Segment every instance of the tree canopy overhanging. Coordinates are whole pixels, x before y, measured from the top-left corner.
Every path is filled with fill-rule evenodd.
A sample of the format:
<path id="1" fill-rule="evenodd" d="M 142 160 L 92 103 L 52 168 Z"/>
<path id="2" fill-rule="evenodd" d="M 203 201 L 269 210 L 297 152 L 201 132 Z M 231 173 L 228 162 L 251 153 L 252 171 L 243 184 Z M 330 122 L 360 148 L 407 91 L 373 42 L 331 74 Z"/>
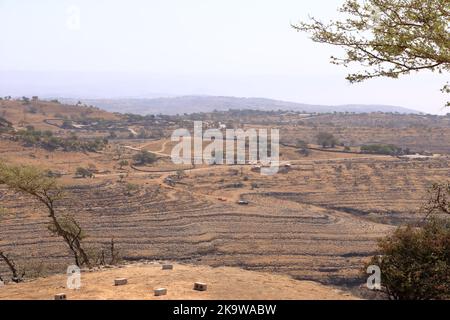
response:
<path id="1" fill-rule="evenodd" d="M 326 23 L 312 17 L 310 21 L 292 25 L 296 30 L 310 33 L 313 41 L 339 46 L 345 49 L 345 57 L 331 57 L 331 63 L 346 66 L 353 62 L 359 63 L 363 68 L 362 72 L 351 73 L 346 77 L 351 83 L 358 82 L 377 77 L 384 77 L 397 78 L 401 75 L 409 74 L 414 71 L 429 70 L 440 73 L 450 71 L 450 0 L 347 0 L 339 10 L 344 15 L 344 19 Z M 447 83 L 441 91 L 449 93 L 450 87 Z"/>

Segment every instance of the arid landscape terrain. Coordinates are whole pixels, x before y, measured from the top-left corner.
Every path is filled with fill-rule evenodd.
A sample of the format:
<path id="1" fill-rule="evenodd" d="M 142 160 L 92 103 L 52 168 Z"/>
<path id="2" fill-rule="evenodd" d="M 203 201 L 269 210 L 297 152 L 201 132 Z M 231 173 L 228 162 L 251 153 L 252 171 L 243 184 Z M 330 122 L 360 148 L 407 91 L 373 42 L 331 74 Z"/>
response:
<path id="1" fill-rule="evenodd" d="M 348 300 L 357 299 L 353 295 L 309 281 L 297 281 L 287 276 L 268 273 L 257 272 L 227 267 L 213 268 L 206 266 L 175 265 L 173 270 L 161 270 L 161 264 L 135 264 L 83 273 L 81 289 L 66 291 L 66 275 L 56 275 L 21 284 L 14 284 L 3 288 L 0 292 L 0 299 L 16 299 L 47 300 L 55 295 L 55 292 L 67 292 L 69 300 L 80 300 L 84 299 L 95 300 L 219 300 L 227 299 L 232 300 Z M 193 282 L 200 280 L 207 283 L 209 288 L 203 292 L 193 290 Z M 128 282 L 126 286 L 113 286 L 114 279 L 127 277 Z M 163 296 L 153 296 L 153 290 L 161 287 L 167 288 L 167 294 Z"/>
<path id="2" fill-rule="evenodd" d="M 309 286 L 316 286 L 318 291 L 314 298 L 347 298 L 332 292 L 338 287 L 364 297 L 364 262 L 375 254 L 377 240 L 392 231 L 397 225 L 421 219 L 420 208 L 426 199 L 428 189 L 433 183 L 447 180 L 450 176 L 450 117 L 415 114 L 375 113 L 340 113 L 306 114 L 300 112 L 235 110 L 168 116 L 163 115 L 143 116 L 107 112 L 85 104 L 67 105 L 36 99 L 0 100 L 0 159 L 3 163 L 32 165 L 47 171 L 64 189 L 64 197 L 55 204 L 59 214 L 72 214 L 87 235 L 84 241 L 88 247 L 108 246 L 112 238 L 123 262 L 128 264 L 161 261 L 184 263 L 179 268 L 192 276 L 204 273 L 210 283 L 215 283 L 215 278 L 230 277 L 230 284 L 243 279 L 256 288 L 269 281 L 291 288 L 279 298 L 308 298 Z M 28 196 L 0 186 L 1 225 L 0 250 L 8 254 L 24 272 L 27 279 L 51 276 L 44 279 L 0 288 L 0 298 L 51 298 L 63 277 L 50 275 L 64 272 L 73 261 L 64 243 L 48 231 L 49 220 L 46 208 Z M 192 129 L 194 120 L 201 120 L 209 128 L 275 128 L 280 130 L 280 171 L 274 176 L 263 176 L 256 165 L 174 165 L 169 157 L 175 143 L 169 139 L 174 129 L 185 128 Z M 126 298 L 141 298 L 142 286 L 124 296 L 113 293 L 95 295 L 96 289 L 87 287 L 86 292 L 74 293 L 77 298 Z M 401 154 L 379 154 L 364 152 L 364 146 L 375 144 L 393 145 L 402 150 Z M 331 133 L 337 141 L 336 145 L 324 148 L 315 138 L 321 132 Z M 136 163 L 135 156 L 145 150 L 156 156 L 154 162 L 144 165 Z M 117 269 L 86 274 L 86 282 L 95 281 Z M 226 289 L 219 286 L 205 298 L 227 298 Z M 128 278 L 147 272 L 133 265 L 127 267 Z M 34 284 L 45 289 L 22 297 L 18 288 L 28 291 Z M 277 298 L 272 295 L 248 295 L 244 291 L 235 298 Z M 0 275 L 7 280 L 8 268 L 0 262 Z M 198 298 L 180 292 L 167 298 Z M 176 287 L 190 279 L 187 275 L 172 284 Z M 148 270 L 149 287 L 153 285 L 149 278 L 160 275 Z M 116 274 L 102 280 L 107 286 Z M 246 273 L 239 268 L 264 273 Z"/>

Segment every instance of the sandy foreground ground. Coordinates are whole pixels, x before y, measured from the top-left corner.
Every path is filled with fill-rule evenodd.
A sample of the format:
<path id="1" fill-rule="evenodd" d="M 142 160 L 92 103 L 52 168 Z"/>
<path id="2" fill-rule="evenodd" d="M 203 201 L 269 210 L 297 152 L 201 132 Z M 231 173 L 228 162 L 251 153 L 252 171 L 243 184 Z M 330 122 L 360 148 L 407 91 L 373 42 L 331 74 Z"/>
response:
<path id="1" fill-rule="evenodd" d="M 245 270 L 227 267 L 213 268 L 206 266 L 198 266 L 174 264 L 173 270 L 162 270 L 160 263 L 152 263 L 150 264 L 136 264 L 120 267 L 87 272 L 82 272 L 81 279 L 82 285 L 79 290 L 71 290 L 66 288 L 67 275 L 56 275 L 18 284 L 9 284 L 0 287 L 0 299 L 18 300 L 22 299 L 45 300 L 53 299 L 55 294 L 64 292 L 69 300 L 99 299 L 104 300 L 163 300 L 168 299 L 207 300 L 221 299 L 244 300 L 338 300 L 357 299 L 348 293 L 310 281 L 298 281 L 286 276 Z M 206 283 L 208 287 L 207 291 L 202 292 L 193 290 L 193 284 L 198 281 Z M 167 288 L 167 295 L 159 297 L 154 296 L 153 290 L 157 288 Z M 127 278 L 129 284 L 122 286 L 114 286 L 115 278 Z"/>

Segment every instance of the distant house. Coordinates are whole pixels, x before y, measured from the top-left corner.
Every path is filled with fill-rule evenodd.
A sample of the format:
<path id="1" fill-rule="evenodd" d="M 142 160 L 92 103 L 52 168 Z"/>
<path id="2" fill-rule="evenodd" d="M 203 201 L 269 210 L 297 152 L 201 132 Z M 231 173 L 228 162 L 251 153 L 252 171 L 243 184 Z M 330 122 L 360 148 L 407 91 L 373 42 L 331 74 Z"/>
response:
<path id="1" fill-rule="evenodd" d="M 433 158 L 436 156 L 432 154 L 427 155 L 423 154 L 417 154 L 419 153 L 412 155 L 405 155 L 399 156 L 397 157 L 401 159 L 412 160 L 423 160 Z"/>

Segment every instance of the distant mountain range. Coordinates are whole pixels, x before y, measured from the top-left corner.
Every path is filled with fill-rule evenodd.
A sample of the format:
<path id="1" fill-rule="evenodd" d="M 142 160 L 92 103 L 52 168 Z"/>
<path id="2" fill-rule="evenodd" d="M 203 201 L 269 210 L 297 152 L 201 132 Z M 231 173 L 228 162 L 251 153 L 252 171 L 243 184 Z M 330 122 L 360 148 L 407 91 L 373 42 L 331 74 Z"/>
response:
<path id="1" fill-rule="evenodd" d="M 142 98 L 102 99 L 83 99 L 80 101 L 86 104 L 93 105 L 111 112 L 132 113 L 144 115 L 151 114 L 166 114 L 170 115 L 199 112 L 224 111 L 231 109 L 249 109 L 267 111 L 281 110 L 288 111 L 305 111 L 306 113 L 345 112 L 353 112 L 357 113 L 370 112 L 393 112 L 419 114 L 419 111 L 397 106 L 381 105 L 358 105 L 360 104 L 331 106 L 323 105 L 313 105 L 284 101 L 261 98 L 248 98 L 217 96 L 202 96 L 186 96 L 155 98 L 146 99 Z M 75 99 L 60 99 L 60 101 L 74 104 L 79 101 Z"/>

